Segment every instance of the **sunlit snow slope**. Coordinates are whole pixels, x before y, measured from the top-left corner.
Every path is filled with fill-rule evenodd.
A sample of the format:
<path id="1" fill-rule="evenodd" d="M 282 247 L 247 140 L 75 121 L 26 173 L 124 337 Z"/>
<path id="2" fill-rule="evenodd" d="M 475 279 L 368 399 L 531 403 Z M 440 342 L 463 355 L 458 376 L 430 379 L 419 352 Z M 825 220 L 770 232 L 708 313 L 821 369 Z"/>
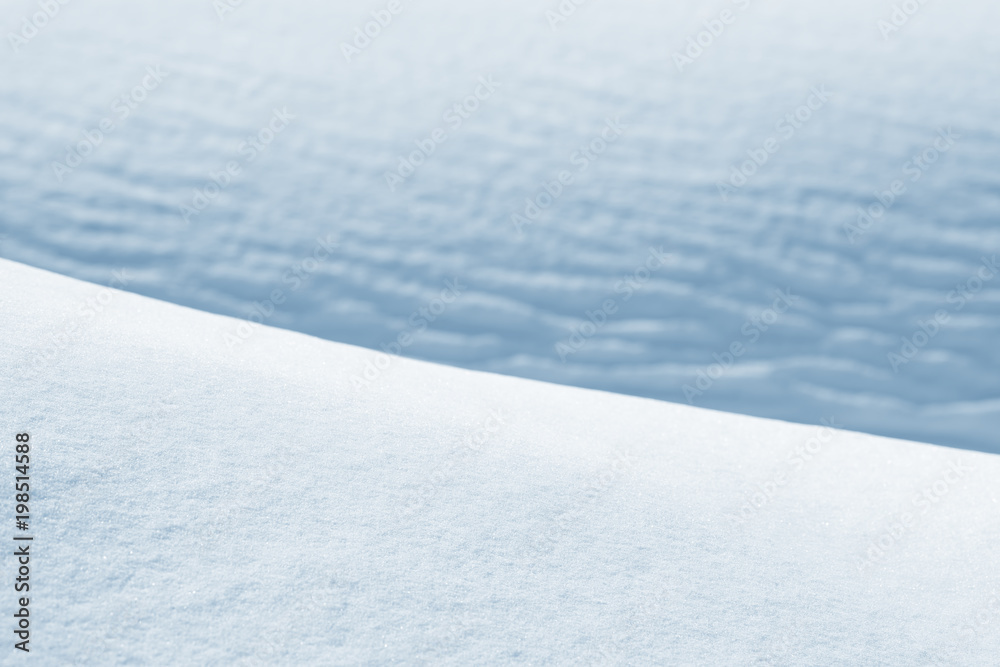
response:
<path id="1" fill-rule="evenodd" d="M 750 417 L 395 358 L 279 329 L 259 328 L 239 346 L 226 343 L 238 322 L 0 260 L 0 421 L 6 490 L 12 493 L 14 433 L 32 434 L 32 658 L 39 664 L 543 664 L 989 664 L 1000 652 L 996 551 L 1000 540 L 1000 457 Z M 384 367 L 365 387 L 350 381 L 351 369 L 369 362 Z M 14 532 L 13 502 L 3 502 L 3 530 Z M 4 579 L 11 584 L 14 558 L 4 558 Z M 4 614 L 12 613 L 13 595 L 5 584 Z"/>

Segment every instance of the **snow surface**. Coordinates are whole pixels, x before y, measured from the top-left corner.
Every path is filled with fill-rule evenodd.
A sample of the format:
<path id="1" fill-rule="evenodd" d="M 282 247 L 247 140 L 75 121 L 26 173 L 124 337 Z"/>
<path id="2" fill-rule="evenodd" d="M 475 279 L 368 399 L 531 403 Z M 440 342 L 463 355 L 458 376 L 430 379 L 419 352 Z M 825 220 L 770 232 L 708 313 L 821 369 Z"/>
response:
<path id="1" fill-rule="evenodd" d="M 356 387 L 349 375 L 375 357 L 372 351 L 265 326 L 234 348 L 225 343 L 237 321 L 0 260 L 0 424 L 7 464 L 14 432 L 31 432 L 33 502 L 32 659 L 39 664 L 441 664 L 986 665 L 1000 656 L 1000 486 L 1000 458 L 991 455 L 799 425 L 396 358 L 366 387 Z M 13 527 L 12 505 L 3 502 L 3 525 Z M 3 577 L 10 584 L 13 558 L 6 556 Z M 23 660 L 3 649 L 4 665 Z"/>
<path id="2" fill-rule="evenodd" d="M 802 301 L 755 342 L 736 366 L 694 402 L 699 406 L 814 424 L 831 415 L 855 430 L 996 452 L 1000 420 L 1000 283 L 992 281 L 957 313 L 947 296 L 1000 248 L 997 115 L 1000 72 L 1000 4 L 983 0 L 931 1 L 886 40 L 877 28 L 899 2 L 792 0 L 705 3 L 688 0 L 592 0 L 552 31 L 545 17 L 559 0 L 402 1 L 403 10 L 360 56 L 347 63 L 339 46 L 387 2 L 246 1 L 219 20 L 211 0 L 174 0 L 162 3 L 89 0 L 69 3 L 16 54 L 5 40 L 0 56 L 0 255 L 103 285 L 122 267 L 133 271 L 128 290 L 216 313 L 244 317 L 311 253 L 315 238 L 336 234 L 340 247 L 268 320 L 269 324 L 375 349 L 409 327 L 407 320 L 456 275 L 469 286 L 461 298 L 411 342 L 403 354 L 446 364 L 682 402 L 683 389 L 735 341 L 747 342 L 740 328 L 773 301 L 772 290 L 790 288 Z M 630 127 L 520 238 L 509 217 L 572 163 L 569 156 L 617 115 Z M 390 193 L 383 175 L 443 122 L 442 114 L 489 75 L 502 85 L 405 184 Z M 842 228 L 902 174 L 903 164 L 930 145 L 943 125 L 962 135 L 867 234 L 851 245 Z M 821 84 L 832 97 L 738 193 L 723 203 L 715 186 Z M 284 106 L 297 118 L 188 226 L 178 208 L 239 153 L 239 144 Z M 614 290 L 616 283 L 640 265 L 652 245 L 674 256 L 585 346 L 562 362 L 555 350 Z M 726 7 L 738 17 L 692 66 L 679 73 L 671 57 Z M 894 373 L 886 358 L 942 307 L 952 320 L 913 361 Z M 51 165 L 105 117 L 117 123 L 101 146 L 60 183 Z M 169 74 L 124 121 L 112 110 L 116 99 L 142 82 L 152 64 Z M 39 9 L 37 0 L 7 0 L 0 23 L 4 37 Z"/>

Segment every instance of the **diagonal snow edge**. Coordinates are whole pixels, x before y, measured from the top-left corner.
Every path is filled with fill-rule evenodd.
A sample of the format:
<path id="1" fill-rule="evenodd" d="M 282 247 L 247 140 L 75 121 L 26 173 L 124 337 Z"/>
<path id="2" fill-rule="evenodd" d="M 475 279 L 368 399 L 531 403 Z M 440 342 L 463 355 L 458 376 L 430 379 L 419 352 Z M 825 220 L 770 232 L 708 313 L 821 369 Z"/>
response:
<path id="1" fill-rule="evenodd" d="M 987 664 L 1000 648 L 996 554 L 1000 536 L 1000 456 L 807 426 L 376 355 L 373 351 L 263 326 L 242 337 L 240 322 L 0 260 L 0 427 L 13 495 L 13 434 L 32 433 L 32 519 L 37 563 L 32 586 L 33 658 L 48 664 L 109 662 L 291 664 L 427 663 L 816 664 Z M 379 371 L 368 386 L 357 386 L 369 362 Z M 13 502 L 7 502 L 3 525 L 14 526 Z"/>

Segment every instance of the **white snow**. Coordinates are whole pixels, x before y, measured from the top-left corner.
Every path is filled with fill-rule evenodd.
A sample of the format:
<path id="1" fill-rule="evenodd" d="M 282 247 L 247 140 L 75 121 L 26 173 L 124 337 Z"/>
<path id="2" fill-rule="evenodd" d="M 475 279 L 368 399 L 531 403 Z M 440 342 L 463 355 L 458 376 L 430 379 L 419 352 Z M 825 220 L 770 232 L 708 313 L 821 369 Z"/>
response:
<path id="1" fill-rule="evenodd" d="M 105 288 L 3 260 L 0 264 L 0 432 L 5 492 L 12 494 L 14 433 L 28 431 L 32 439 L 32 659 L 39 664 L 794 664 L 965 665 L 994 663 L 1000 652 L 1000 577 L 995 561 L 1000 530 L 1000 458 L 993 455 L 805 426 L 396 358 L 368 387 L 354 387 L 349 374 L 375 356 L 372 351 L 264 326 L 235 348 L 224 341 L 236 320 Z M 14 503 L 4 500 L 2 525 L 10 540 Z M 14 592 L 8 584 L 0 608 L 11 614 Z M 11 584 L 13 556 L 4 559 L 4 581 Z"/>

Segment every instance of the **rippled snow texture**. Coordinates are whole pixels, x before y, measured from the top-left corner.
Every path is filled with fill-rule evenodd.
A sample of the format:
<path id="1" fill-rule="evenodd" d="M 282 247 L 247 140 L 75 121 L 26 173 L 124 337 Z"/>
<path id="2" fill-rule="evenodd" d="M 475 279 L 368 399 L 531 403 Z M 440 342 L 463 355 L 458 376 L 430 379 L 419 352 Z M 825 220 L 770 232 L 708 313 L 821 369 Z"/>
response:
<path id="1" fill-rule="evenodd" d="M 995 452 L 1000 420 L 1000 280 L 988 281 L 960 310 L 947 297 L 1000 247 L 997 119 L 1000 8 L 988 2 L 929 3 L 885 40 L 876 23 L 892 14 L 890 1 L 708 3 L 592 0 L 552 30 L 545 16 L 558 2 L 411 2 L 348 64 L 340 47 L 386 3 L 244 2 L 220 20 L 210 0 L 152 3 L 96 0 L 68 4 L 16 52 L 6 36 L 0 68 L 0 255 L 104 284 L 125 268 L 133 291 L 210 311 L 243 317 L 278 288 L 284 298 L 267 323 L 375 349 L 412 330 L 406 355 L 455 365 L 681 402 L 685 392 L 735 342 L 746 344 L 744 356 L 693 399 L 694 405 L 810 423 L 831 417 L 847 428 Z M 716 185 L 771 136 L 782 138 L 780 150 L 724 203 Z M 384 175 L 440 126 L 449 138 L 392 193 Z M 566 169 L 575 180 L 519 236 L 510 218 Z M 231 160 L 242 170 L 205 209 L 184 223 L 179 207 Z M 106 117 L 116 123 L 95 151 L 60 181 L 52 165 Z M 854 244 L 843 228 L 898 178 L 907 189 Z M 672 56 L 727 7 L 736 19 L 680 73 Z M 894 372 L 887 358 L 942 308 L 950 319 L 912 359 Z M 775 289 L 789 289 L 799 300 L 753 342 L 743 324 L 773 303 Z M 775 124 L 805 102 L 813 86 L 825 86 L 832 96 L 786 141 Z M 239 145 L 285 107 L 295 117 L 252 162 Z M 556 349 L 609 298 L 616 310 L 583 346 L 561 359 Z M 570 157 L 618 116 L 624 133 L 583 171 Z M 481 76 L 501 84 L 457 129 L 442 114 L 475 91 Z M 960 137 L 913 181 L 903 168 L 947 127 Z M 642 266 L 652 245 L 672 255 L 628 301 L 619 282 Z M 123 121 L 117 98 L 143 82 L 148 67 L 159 65 L 167 75 Z M 422 331 L 419 314 L 455 277 L 468 288 Z M 290 273 L 331 233 L 340 244 L 299 286 Z M 8 2 L 2 34 L 18 31 L 37 3 Z"/>

